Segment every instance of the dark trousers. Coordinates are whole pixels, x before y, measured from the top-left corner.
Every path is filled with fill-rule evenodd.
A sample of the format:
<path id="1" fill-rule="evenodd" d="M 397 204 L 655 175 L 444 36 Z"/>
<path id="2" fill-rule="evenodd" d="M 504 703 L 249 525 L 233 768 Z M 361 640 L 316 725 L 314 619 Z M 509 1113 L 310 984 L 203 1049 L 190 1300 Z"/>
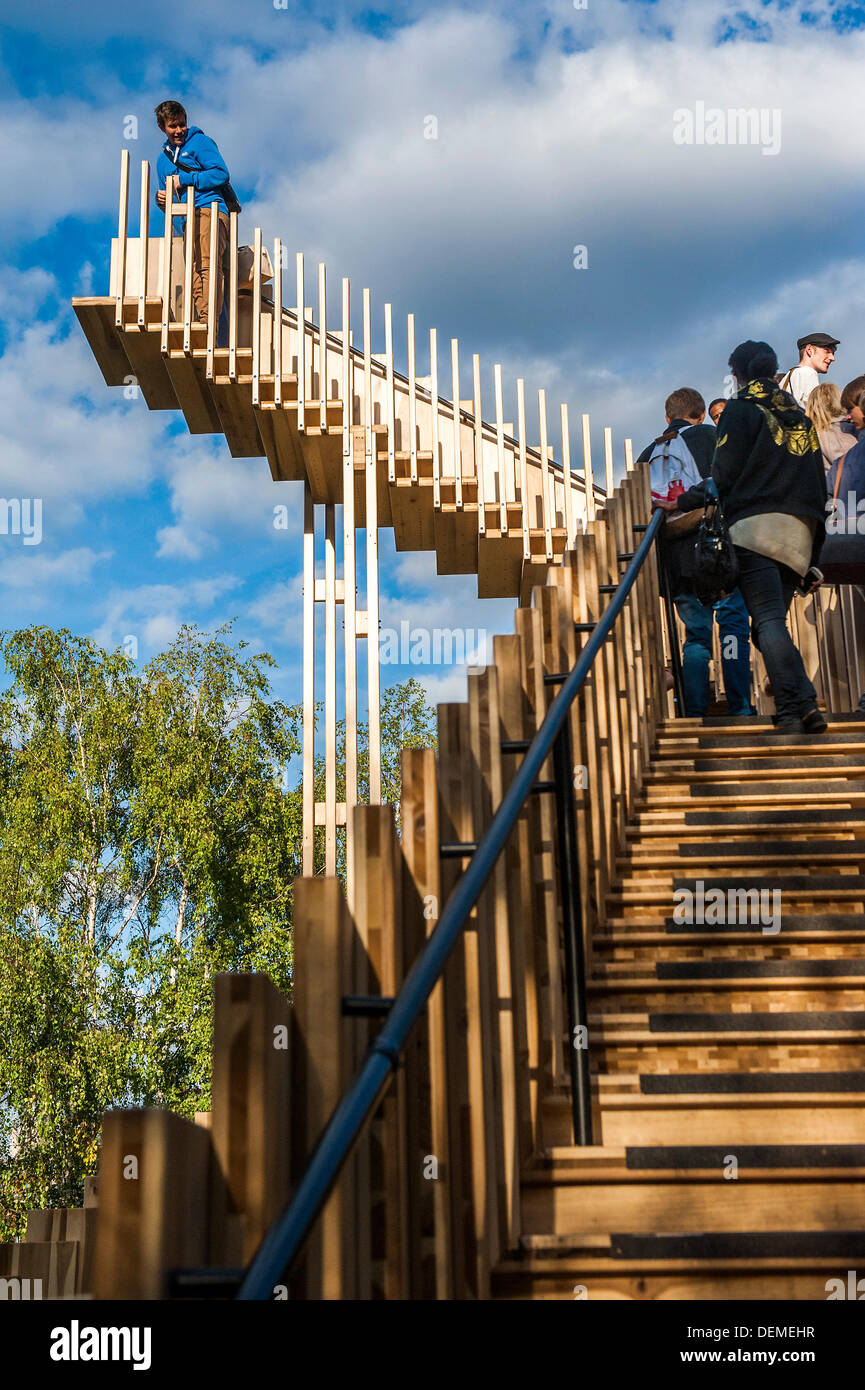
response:
<path id="1" fill-rule="evenodd" d="M 786 628 L 786 615 L 799 579 L 790 568 L 770 558 L 736 546 L 740 569 L 739 586 L 752 620 L 757 645 L 763 657 L 771 684 L 778 718 L 797 718 L 816 707 L 816 692 L 805 671 L 801 656 Z"/>

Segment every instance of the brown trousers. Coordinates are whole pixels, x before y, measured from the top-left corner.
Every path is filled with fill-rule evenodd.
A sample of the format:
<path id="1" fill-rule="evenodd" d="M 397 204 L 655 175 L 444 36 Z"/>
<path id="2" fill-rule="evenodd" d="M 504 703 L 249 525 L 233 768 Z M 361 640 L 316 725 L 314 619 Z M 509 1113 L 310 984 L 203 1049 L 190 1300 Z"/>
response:
<path id="1" fill-rule="evenodd" d="M 210 270 L 210 242 L 211 208 L 202 208 L 195 211 L 193 248 L 192 294 L 198 320 L 207 324 L 208 314 Z M 216 319 L 218 320 L 224 297 L 223 259 L 228 237 L 229 219 L 226 213 L 219 211 L 218 216 L 218 236 L 216 273 Z"/>

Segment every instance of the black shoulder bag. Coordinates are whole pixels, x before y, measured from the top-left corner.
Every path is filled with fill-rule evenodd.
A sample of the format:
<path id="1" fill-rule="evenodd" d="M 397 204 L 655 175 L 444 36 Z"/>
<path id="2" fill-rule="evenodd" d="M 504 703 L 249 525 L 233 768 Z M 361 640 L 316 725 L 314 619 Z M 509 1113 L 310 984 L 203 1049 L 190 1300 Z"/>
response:
<path id="1" fill-rule="evenodd" d="M 696 597 L 705 604 L 710 605 L 731 594 L 738 584 L 739 568 L 737 556 L 724 519 L 716 484 L 710 477 L 706 480 L 704 513 L 694 545 L 694 567 L 693 582 Z"/>

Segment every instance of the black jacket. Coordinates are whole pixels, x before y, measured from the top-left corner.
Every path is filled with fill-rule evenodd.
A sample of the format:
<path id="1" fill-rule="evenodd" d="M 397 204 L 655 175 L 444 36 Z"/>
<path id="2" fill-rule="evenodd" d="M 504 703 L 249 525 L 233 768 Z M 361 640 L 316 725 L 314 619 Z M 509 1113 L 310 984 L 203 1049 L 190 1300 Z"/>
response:
<path id="1" fill-rule="evenodd" d="M 690 425 L 686 420 L 676 419 L 670 422 L 664 433 L 645 448 L 637 462 L 647 461 L 658 443 L 674 432 L 686 431 L 682 437 L 694 460 L 701 477 L 705 480 L 711 475 L 712 463 L 716 445 L 716 429 L 710 424 Z M 681 538 L 666 538 L 662 547 L 663 562 L 668 570 L 675 595 L 690 588 L 690 581 L 694 571 L 693 561 L 696 532 L 690 532 Z M 692 486 L 677 498 L 677 507 L 682 513 L 704 507 L 704 486 L 700 484 Z"/>
<path id="2" fill-rule="evenodd" d="M 745 517 L 775 512 L 811 519 L 816 523 L 812 558 L 815 564 L 824 540 L 827 496 L 824 467 L 819 442 L 812 422 L 786 392 L 781 391 L 772 379 L 750 381 L 728 404 L 724 412 L 712 468 L 728 526 Z"/>

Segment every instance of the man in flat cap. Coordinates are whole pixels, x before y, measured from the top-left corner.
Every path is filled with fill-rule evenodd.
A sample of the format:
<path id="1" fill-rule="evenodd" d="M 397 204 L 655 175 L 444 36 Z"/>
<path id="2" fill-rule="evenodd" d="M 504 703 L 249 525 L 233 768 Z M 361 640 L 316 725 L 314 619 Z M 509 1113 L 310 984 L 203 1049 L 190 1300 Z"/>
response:
<path id="1" fill-rule="evenodd" d="M 818 332 L 801 337 L 796 344 L 800 354 L 799 365 L 787 372 L 780 382 L 781 389 L 787 391 L 794 397 L 801 409 L 806 410 L 811 391 L 819 384 L 819 376 L 825 374 L 833 361 L 839 341 L 827 333 Z"/>

